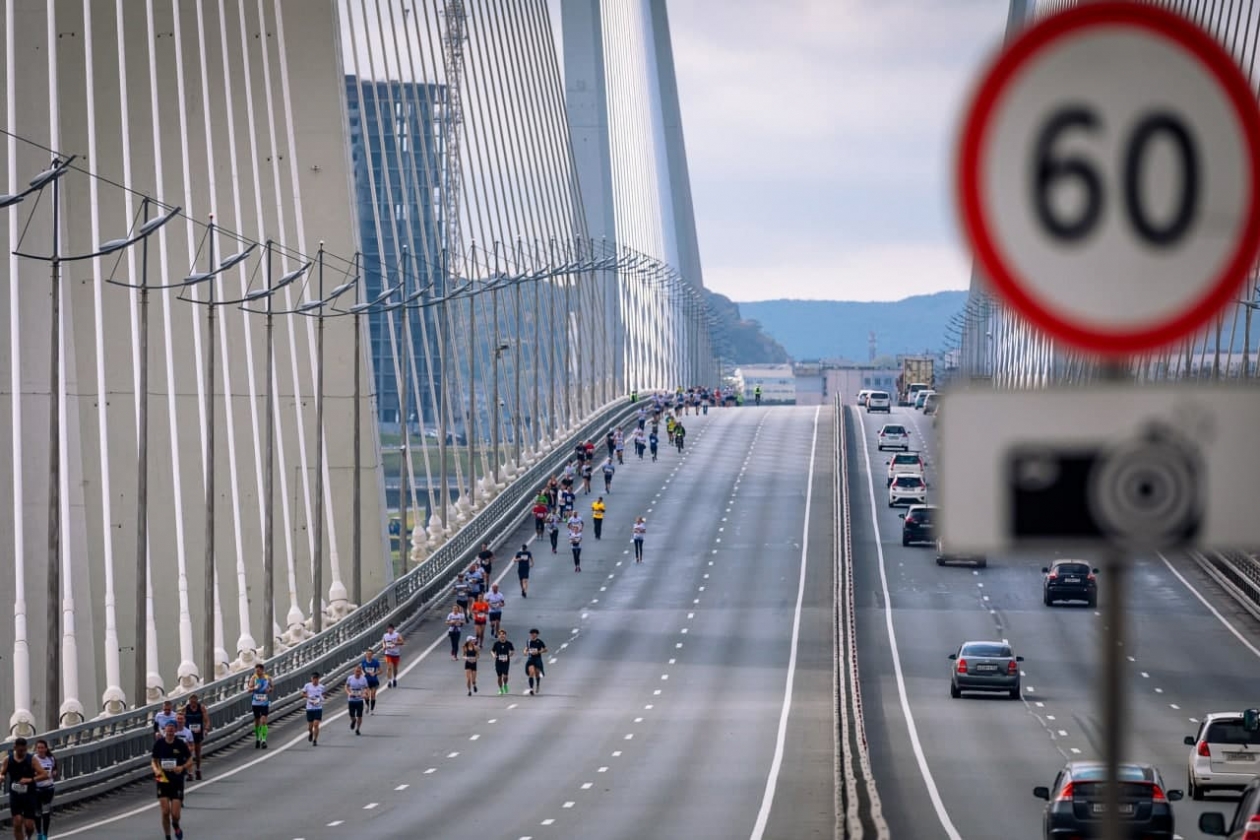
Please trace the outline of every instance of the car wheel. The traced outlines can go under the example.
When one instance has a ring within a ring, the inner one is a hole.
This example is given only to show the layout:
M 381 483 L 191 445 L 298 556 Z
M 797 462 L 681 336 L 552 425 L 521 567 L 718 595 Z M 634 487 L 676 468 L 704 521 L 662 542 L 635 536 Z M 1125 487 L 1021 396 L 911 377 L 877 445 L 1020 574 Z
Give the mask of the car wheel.
M 950 697 L 954 699 L 959 699 L 961 696 L 961 692 L 957 685 L 955 685 L 951 680 L 950 693 Z
M 1097 608 L 1097 595 L 1095 594 L 1088 599 L 1087 603 L 1090 608 Z
M 946 561 L 944 557 L 937 556 L 936 560 L 936 564 L 942 567 L 946 565 Z
M 1043 593 L 1043 603 L 1047 606 L 1053 606 L 1053 601 L 1048 593 Z
M 1021 699 L 1021 692 L 1019 687 L 1010 690 L 1009 699 L 1016 700 Z
M 1188 774 L 1188 787 L 1191 798 L 1196 801 L 1201 801 L 1204 799 L 1206 791 L 1195 783 L 1193 776 Z
M 907 547 L 911 545 L 911 540 L 903 535 L 902 539 L 902 543 L 903 547 Z

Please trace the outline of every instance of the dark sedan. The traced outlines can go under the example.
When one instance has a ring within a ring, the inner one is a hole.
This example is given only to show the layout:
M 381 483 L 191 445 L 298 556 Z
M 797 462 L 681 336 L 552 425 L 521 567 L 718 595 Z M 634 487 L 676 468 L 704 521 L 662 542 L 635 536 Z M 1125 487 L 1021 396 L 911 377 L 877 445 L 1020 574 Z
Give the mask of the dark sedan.
M 1100 761 L 1069 762 L 1060 772 L 1051 787 L 1036 787 L 1033 791 L 1034 796 L 1047 801 L 1043 818 L 1045 840 L 1067 840 L 1071 838 L 1095 838 L 1100 836 L 1102 821 L 1106 811 L 1105 796 L 1106 768 Z M 1172 840 L 1175 835 L 1171 802 L 1181 800 L 1182 791 L 1167 789 L 1160 774 L 1152 765 L 1127 763 L 1120 766 L 1120 814 L 1124 827 L 1124 837 L 1148 840 Z
M 937 509 L 935 505 L 911 505 L 905 514 L 901 515 L 903 520 L 902 537 L 902 546 L 908 546 L 914 543 L 935 542 L 934 532 Z
M 1046 606 L 1050 606 L 1060 601 L 1085 601 L 1091 608 L 1097 605 L 1097 569 L 1091 568 L 1085 561 L 1064 559 L 1055 561 L 1051 566 L 1042 569 L 1044 577 L 1043 588 L 1043 601 Z
M 1015 656 L 1007 643 L 996 641 L 970 641 L 961 645 L 957 652 L 948 656 L 952 663 L 951 672 L 950 697 L 957 699 L 961 697 L 963 692 L 977 691 L 1006 693 L 1010 699 L 1021 699 L 1021 676 L 1018 664 L 1024 658 Z

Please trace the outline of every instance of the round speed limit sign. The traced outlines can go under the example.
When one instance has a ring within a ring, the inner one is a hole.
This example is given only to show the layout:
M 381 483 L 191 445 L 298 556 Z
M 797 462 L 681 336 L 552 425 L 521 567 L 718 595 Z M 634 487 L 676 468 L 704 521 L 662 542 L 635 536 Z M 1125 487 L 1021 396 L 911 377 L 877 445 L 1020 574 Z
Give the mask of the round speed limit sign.
M 977 91 L 962 127 L 957 173 L 962 222 L 981 268 L 1000 296 L 1047 334 L 1079 348 L 1105 355 L 1128 354 L 1163 347 L 1199 329 L 1238 296 L 1256 258 L 1260 235 L 1260 114 L 1252 89 L 1232 58 L 1212 38 L 1184 18 L 1154 6 L 1135 2 L 1087 3 L 1037 22 L 1014 40 L 996 59 Z

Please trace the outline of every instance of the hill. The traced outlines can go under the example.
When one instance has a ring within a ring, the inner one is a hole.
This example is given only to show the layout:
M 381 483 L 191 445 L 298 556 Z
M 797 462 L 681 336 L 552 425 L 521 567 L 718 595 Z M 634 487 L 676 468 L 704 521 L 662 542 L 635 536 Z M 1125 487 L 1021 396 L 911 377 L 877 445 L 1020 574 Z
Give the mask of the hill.
M 904 353 L 937 352 L 943 347 L 945 329 L 950 318 L 965 306 L 967 291 L 947 291 L 928 295 L 914 296 L 892 302 L 825 301 L 785 299 L 736 304 L 744 318 L 757 322 L 765 333 L 782 344 L 793 359 L 840 358 L 857 361 L 869 359 L 869 332 L 875 332 L 879 357 Z
M 766 334 L 759 324 L 742 316 L 739 305 L 722 295 L 704 290 L 709 307 L 717 322 L 718 352 L 726 361 L 736 364 L 783 363 L 789 360 L 788 351 L 772 337 Z

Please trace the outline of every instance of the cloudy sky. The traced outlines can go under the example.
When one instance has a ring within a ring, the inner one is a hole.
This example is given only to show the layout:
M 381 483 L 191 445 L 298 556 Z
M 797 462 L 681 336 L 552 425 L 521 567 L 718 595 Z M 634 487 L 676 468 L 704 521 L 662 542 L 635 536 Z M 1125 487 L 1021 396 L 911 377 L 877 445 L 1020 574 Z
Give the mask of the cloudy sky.
M 950 158 L 955 126 L 972 81 L 1002 37 L 1008 0 L 672 0 L 669 7 L 692 185 L 706 286 L 741 302 L 781 297 L 856 300 L 893 300 L 914 294 L 967 287 L 970 264 L 956 231 L 951 196 Z

